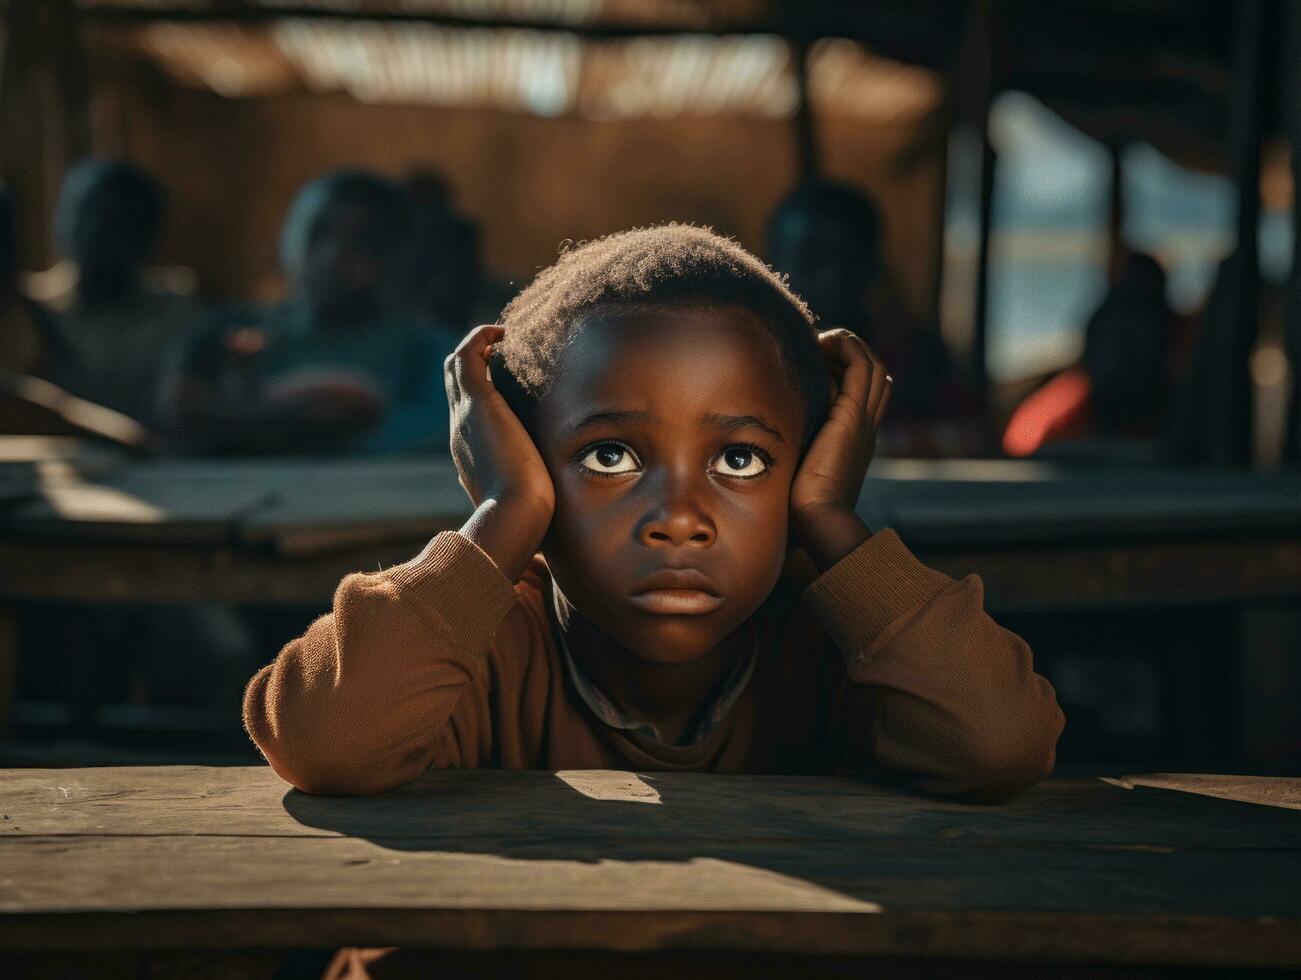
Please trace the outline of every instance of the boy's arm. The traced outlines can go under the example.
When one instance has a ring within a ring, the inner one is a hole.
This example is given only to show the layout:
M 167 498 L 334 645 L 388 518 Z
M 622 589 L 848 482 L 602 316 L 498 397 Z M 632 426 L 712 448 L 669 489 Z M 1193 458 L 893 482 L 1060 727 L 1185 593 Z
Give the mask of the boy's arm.
M 920 563 L 891 530 L 870 535 L 811 584 L 803 597 L 845 658 L 849 681 L 835 721 L 845 758 L 860 771 L 886 771 L 917 790 L 990 802 L 1005 800 L 1048 776 L 1064 721 L 1049 682 L 1033 671 L 1031 650 L 1021 638 L 999 626 L 983 609 L 983 585 L 976 575 L 956 581 Z
M 459 698 L 474 685 L 485 683 L 484 659 L 493 635 L 515 600 L 514 587 L 543 539 L 554 509 L 554 491 L 546 467 L 522 425 L 490 382 L 487 358 L 503 329 L 487 325 L 470 332 L 444 366 L 452 424 L 451 447 L 460 478 L 476 509 L 458 534 L 438 534 L 417 559 L 384 573 L 347 576 L 336 593 L 333 610 L 282 650 L 274 663 L 254 677 L 245 696 L 245 719 L 248 730 L 279 774 L 299 788 L 316 793 L 363 794 L 379 792 L 413 779 L 432 764 L 456 765 L 446 728 Z
M 863 773 L 886 772 L 922 791 L 990 801 L 1006 799 L 1050 773 L 1063 720 L 1050 685 L 1032 671 L 1030 650 L 1020 638 L 998 626 L 983 610 L 983 585 L 972 575 L 958 583 L 918 562 L 891 531 L 873 535 L 854 511 L 875 446 L 876 432 L 889 401 L 891 379 L 879 357 L 858 338 L 840 329 L 818 335 L 832 375 L 832 400 L 828 416 L 800 464 L 791 488 L 792 528 L 822 573 L 804 596 L 846 659 L 849 679 L 834 717 L 845 758 Z
M 489 557 L 465 535 L 449 532 L 437 535 L 416 559 L 381 573 L 348 575 L 336 591 L 332 612 L 315 621 L 303 636 L 285 645 L 274 662 L 255 674 L 244 695 L 244 718 L 247 729 L 276 772 L 299 789 L 316 794 L 360 795 L 381 792 L 413 779 L 430 766 L 456 765 L 455 743 L 446 738 L 448 723 L 459 699 L 474 686 L 485 683 L 485 660 L 492 637 L 515 600 L 514 588 Z

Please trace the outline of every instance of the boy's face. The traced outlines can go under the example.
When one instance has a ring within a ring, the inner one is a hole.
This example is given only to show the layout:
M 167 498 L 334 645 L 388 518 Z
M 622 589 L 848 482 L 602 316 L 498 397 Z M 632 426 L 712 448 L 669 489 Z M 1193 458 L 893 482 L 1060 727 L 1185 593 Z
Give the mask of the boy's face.
M 803 404 L 781 365 L 775 339 L 746 311 L 683 312 L 595 320 L 586 326 L 565 352 L 559 376 L 536 408 L 534 433 L 555 485 L 556 509 L 543 551 L 557 586 L 578 611 L 636 655 L 657 663 L 684 663 L 708 653 L 758 608 L 777 582 L 786 556 L 789 492 L 800 456 Z

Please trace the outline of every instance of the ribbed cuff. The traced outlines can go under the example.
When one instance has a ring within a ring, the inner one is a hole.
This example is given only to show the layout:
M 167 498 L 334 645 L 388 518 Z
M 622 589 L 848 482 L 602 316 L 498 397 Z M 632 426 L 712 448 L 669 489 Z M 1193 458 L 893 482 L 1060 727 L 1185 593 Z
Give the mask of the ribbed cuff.
M 418 557 L 381 573 L 397 586 L 402 598 L 416 603 L 435 613 L 454 643 L 477 646 L 481 640 L 491 636 L 516 600 L 514 587 L 485 552 L 458 532 L 449 531 L 437 534 Z
M 815 580 L 804 592 L 803 599 L 847 659 L 855 658 L 868 648 L 874 639 L 893 623 L 914 610 L 954 583 L 952 579 L 918 561 L 893 530 L 884 530 L 874 534 Z

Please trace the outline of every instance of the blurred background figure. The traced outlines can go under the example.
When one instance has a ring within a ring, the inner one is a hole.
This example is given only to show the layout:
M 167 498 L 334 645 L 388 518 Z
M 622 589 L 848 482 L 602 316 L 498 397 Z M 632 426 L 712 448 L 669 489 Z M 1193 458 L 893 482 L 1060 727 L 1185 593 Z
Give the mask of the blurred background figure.
M 21 290 L 18 281 L 18 254 L 13 191 L 7 187 L 0 187 L 0 371 L 21 375 L 47 377 L 55 364 L 66 360 L 66 349 L 49 316 Z
M 907 311 L 889 275 L 882 257 L 883 224 L 878 208 L 867 194 L 847 184 L 821 179 L 805 180 L 777 205 L 768 226 L 768 258 L 775 268 L 788 276 L 793 289 L 808 303 L 823 330 L 844 326 L 862 338 L 881 356 L 895 380 L 890 410 L 879 438 L 882 453 L 917 456 L 967 454 L 978 450 L 981 439 L 978 403 L 959 381 L 944 342 L 938 331 L 916 321 Z
M 1085 347 L 1079 362 L 1054 376 L 1022 402 L 1011 417 L 1003 438 L 1003 449 L 1009 456 L 1027 456 L 1042 452 L 1048 445 L 1074 441 L 1076 450 L 1087 450 L 1086 444 L 1115 453 L 1115 440 L 1143 441 L 1158 451 L 1168 442 L 1174 369 L 1175 317 L 1166 300 L 1166 274 L 1153 256 L 1132 251 L 1085 329 Z
M 459 338 L 459 332 L 430 318 L 405 312 L 401 285 L 411 233 L 411 200 L 400 186 L 378 175 L 343 169 L 316 180 L 302 190 L 291 207 L 282 232 L 281 260 L 290 282 L 290 298 L 276 306 L 224 310 L 200 325 L 179 352 L 161 397 L 170 428 L 194 449 L 213 452 L 386 452 L 446 447 L 448 418 L 441 363 Z
M 403 181 L 412 203 L 413 227 L 403 275 L 403 298 L 413 312 L 464 332 L 480 322 L 490 322 L 495 319 L 496 309 L 484 319 L 479 317 L 480 288 L 479 235 L 477 226 L 457 210 L 446 182 L 435 172 L 423 170 L 411 174 Z
M 166 204 L 164 191 L 157 181 L 137 165 L 118 160 L 86 159 L 72 166 L 66 174 L 56 208 L 54 226 L 56 248 L 71 265 L 65 288 L 47 299 L 67 350 L 52 367 L 51 379 L 71 393 L 143 421 L 150 421 L 163 356 L 170 345 L 182 336 L 196 311 L 190 298 L 147 280 L 144 270 L 162 227 Z

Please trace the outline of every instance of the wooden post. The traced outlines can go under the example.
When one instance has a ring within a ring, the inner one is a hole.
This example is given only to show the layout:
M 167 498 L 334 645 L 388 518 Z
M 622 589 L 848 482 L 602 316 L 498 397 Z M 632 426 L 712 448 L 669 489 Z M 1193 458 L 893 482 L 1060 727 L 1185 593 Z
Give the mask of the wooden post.
M 1285 348 L 1289 357 L 1292 388 L 1287 418 L 1283 457 L 1284 464 L 1301 464 L 1301 4 L 1294 2 L 1286 5 L 1284 17 L 1284 52 L 1279 76 L 1281 85 L 1280 97 L 1282 120 L 1291 147 L 1290 165 L 1293 182 L 1292 216 L 1294 241 L 1291 270 L 1286 290 L 1285 325 Z
M 798 88 L 798 100 L 794 120 L 797 155 L 801 181 L 816 176 L 819 170 L 819 158 L 816 129 L 809 93 L 808 66 L 808 42 L 802 36 L 790 40 L 794 70 Z
M 88 83 L 73 0 L 11 0 L 5 11 L 6 36 L 0 80 L 0 173 L 18 194 L 20 251 L 36 267 L 49 261 L 49 217 L 66 165 L 89 152 Z
M 1123 163 L 1124 145 L 1118 141 L 1112 140 L 1107 144 L 1111 165 L 1110 184 L 1108 258 L 1108 281 L 1114 283 L 1121 272 L 1127 252 L 1124 234 L 1125 203 L 1123 180 Z
M 988 409 L 988 317 L 993 198 L 997 166 L 997 158 L 989 137 L 989 119 L 994 90 L 994 12 L 991 0 L 984 0 L 972 10 L 968 31 L 969 54 L 965 61 L 973 97 L 973 107 L 979 129 L 981 147 L 978 254 L 971 351 L 971 383 L 978 393 L 983 405 Z
M 17 619 L 11 608 L 0 606 L 0 740 L 7 738 L 11 731 L 12 710 L 16 695 L 17 675 Z
M 1224 325 L 1227 358 L 1224 427 L 1212 462 L 1247 465 L 1251 459 L 1253 411 L 1248 360 L 1257 335 L 1259 279 L 1258 233 L 1260 204 L 1259 188 L 1263 134 L 1263 120 L 1265 19 L 1264 0 L 1241 0 L 1235 8 L 1234 82 L 1231 89 L 1229 146 L 1232 157 L 1232 173 L 1239 195 L 1236 228 L 1238 259 L 1233 274 L 1232 319 Z
M 1265 38 L 1269 35 L 1268 17 L 1276 8 L 1259 0 L 1243 0 L 1234 6 L 1235 28 L 1232 81 L 1228 102 L 1228 141 L 1231 177 L 1238 190 L 1235 252 L 1221 268 L 1221 280 L 1216 283 L 1200 332 L 1176 432 L 1174 451 L 1178 461 L 1216 465 L 1247 466 L 1251 461 L 1252 433 L 1252 391 L 1248 361 L 1257 333 L 1259 276 L 1258 248 L 1259 190 L 1263 120 Z

